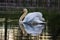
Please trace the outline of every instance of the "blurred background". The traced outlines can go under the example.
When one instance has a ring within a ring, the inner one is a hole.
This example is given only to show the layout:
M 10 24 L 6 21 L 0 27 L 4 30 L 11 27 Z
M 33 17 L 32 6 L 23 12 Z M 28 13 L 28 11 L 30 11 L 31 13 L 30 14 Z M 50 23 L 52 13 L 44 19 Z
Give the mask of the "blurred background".
M 60 0 L 0 0 L 0 40 L 60 40 Z M 23 35 L 21 29 L 19 27 L 19 19 L 22 14 L 21 13 L 21 12 L 23 8 L 27 8 L 29 12 L 36 12 L 34 11 L 38 12 L 42 12 L 43 16 L 45 19 L 47 23 L 45 29 L 43 30 L 42 34 L 37 37 L 32 36 L 28 35 Z

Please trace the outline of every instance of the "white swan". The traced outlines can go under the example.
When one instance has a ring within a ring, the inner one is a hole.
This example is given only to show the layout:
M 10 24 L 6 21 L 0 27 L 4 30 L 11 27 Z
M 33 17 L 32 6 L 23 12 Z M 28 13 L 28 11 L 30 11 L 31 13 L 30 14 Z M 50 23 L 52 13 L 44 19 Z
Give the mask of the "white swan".
M 36 36 L 41 34 L 43 29 L 44 29 L 45 24 L 44 26 L 45 22 L 44 23 L 45 19 L 41 16 L 43 16 L 42 13 L 38 12 L 31 12 L 33 13 L 29 13 L 27 14 L 22 22 L 22 23 L 24 27 L 24 29 L 27 33 L 33 35 L 31 36 Z M 21 22 L 21 21 L 20 20 L 20 22 Z

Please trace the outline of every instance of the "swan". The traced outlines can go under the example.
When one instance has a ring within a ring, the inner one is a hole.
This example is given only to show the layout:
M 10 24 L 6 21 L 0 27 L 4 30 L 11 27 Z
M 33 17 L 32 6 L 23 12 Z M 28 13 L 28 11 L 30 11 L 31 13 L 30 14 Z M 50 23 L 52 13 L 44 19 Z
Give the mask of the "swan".
M 44 29 L 45 26 L 45 23 L 46 23 L 44 18 L 43 18 L 43 16 L 41 12 L 31 12 L 31 13 L 28 13 L 28 10 L 26 8 L 23 10 L 23 13 L 22 16 L 20 17 L 20 19 L 19 19 L 20 28 L 22 28 L 23 31 L 25 31 L 27 34 L 31 34 L 32 36 L 37 36 L 37 35 L 40 35 L 42 33 L 42 30 Z M 23 27 L 21 26 L 21 24 L 23 24 Z M 27 13 L 28 13 L 28 14 Z

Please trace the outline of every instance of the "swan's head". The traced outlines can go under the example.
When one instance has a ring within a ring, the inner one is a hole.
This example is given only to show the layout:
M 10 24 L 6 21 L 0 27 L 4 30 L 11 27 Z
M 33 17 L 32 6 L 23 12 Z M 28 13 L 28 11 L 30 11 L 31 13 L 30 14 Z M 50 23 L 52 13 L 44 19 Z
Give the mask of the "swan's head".
M 28 13 L 28 11 L 25 7 L 23 10 L 23 13 Z

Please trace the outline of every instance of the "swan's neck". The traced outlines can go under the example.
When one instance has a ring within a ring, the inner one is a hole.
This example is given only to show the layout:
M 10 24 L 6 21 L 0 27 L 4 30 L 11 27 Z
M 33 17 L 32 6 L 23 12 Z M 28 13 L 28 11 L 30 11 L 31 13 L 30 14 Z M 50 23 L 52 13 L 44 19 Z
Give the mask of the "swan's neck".
M 23 13 L 21 17 L 20 18 L 21 22 L 23 20 L 27 13 Z

